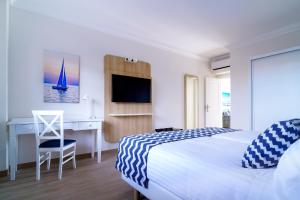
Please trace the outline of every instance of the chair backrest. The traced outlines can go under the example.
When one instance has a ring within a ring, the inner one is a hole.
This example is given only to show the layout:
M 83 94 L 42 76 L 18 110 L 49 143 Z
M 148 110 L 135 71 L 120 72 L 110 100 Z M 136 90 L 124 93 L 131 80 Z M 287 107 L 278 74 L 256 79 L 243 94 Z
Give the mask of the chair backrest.
M 59 111 L 49 110 L 33 110 L 32 112 L 34 119 L 34 123 L 36 139 L 36 142 L 37 148 L 42 140 L 59 139 L 60 139 L 60 146 L 62 149 L 63 145 L 64 134 L 63 121 L 63 115 L 64 111 L 58 110 Z

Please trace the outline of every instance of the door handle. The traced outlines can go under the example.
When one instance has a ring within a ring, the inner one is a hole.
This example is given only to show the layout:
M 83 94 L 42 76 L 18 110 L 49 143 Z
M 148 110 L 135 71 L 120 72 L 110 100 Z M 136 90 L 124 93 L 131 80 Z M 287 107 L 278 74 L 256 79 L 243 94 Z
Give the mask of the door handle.
M 207 103 L 205 107 L 206 111 L 207 113 L 209 110 L 209 105 Z

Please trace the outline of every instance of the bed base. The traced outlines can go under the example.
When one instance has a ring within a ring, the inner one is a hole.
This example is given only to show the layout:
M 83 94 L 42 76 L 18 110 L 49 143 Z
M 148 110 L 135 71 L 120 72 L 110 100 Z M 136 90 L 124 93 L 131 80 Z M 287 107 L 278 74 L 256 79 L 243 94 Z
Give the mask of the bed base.
M 147 198 L 151 200 L 162 200 L 160 199 L 169 200 L 181 200 L 179 197 L 165 188 L 154 182 L 150 180 L 149 181 L 148 188 L 146 189 L 134 182 L 130 179 L 126 177 L 122 174 L 122 179 L 126 182 L 132 187 L 134 188 L 133 197 L 134 195 L 134 200 L 141 200 L 141 194 Z
M 140 192 L 134 189 L 133 190 L 133 200 L 142 200 L 142 198 Z

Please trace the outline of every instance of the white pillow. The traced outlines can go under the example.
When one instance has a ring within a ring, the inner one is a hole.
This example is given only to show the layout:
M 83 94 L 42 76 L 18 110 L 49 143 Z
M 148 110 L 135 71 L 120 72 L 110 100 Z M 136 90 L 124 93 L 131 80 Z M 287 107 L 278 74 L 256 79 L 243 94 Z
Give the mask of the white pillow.
M 279 161 L 277 168 L 274 173 L 274 191 L 276 195 L 277 199 L 299 200 L 300 198 L 300 139 L 299 139 L 289 147 L 286 151 L 282 156 Z

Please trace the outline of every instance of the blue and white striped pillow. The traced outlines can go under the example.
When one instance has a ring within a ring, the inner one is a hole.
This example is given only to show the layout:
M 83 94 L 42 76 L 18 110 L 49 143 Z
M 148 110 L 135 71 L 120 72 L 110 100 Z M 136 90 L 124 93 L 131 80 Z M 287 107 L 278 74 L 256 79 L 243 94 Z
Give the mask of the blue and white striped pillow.
M 262 133 L 258 135 L 258 136 L 248 147 L 242 158 L 242 166 L 246 168 L 267 168 L 275 166 L 278 164 L 280 158 L 283 154 L 289 147 L 292 144 L 300 137 L 300 120 L 296 119 L 292 119 L 294 120 L 282 121 L 274 124 Z
M 300 131 L 300 119 L 291 119 L 290 121 L 294 124 L 299 131 Z

